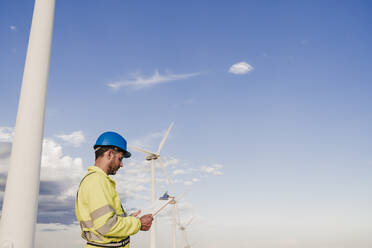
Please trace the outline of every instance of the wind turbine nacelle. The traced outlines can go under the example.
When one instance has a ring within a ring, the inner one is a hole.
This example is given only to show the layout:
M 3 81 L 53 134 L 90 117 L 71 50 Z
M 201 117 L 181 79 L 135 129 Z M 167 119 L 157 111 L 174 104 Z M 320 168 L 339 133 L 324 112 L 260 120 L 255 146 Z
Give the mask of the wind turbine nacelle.
M 145 159 L 149 161 L 154 160 L 155 160 L 159 157 L 155 154 L 150 154 L 146 156 Z

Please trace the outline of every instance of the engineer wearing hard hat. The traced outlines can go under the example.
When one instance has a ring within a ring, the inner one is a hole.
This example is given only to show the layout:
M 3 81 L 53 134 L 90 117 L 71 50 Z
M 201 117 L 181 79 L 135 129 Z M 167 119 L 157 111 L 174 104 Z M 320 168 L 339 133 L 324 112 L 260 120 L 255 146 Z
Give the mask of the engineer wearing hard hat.
M 140 213 L 138 211 L 128 217 L 123 208 L 115 186 L 115 182 L 108 175 L 115 175 L 118 170 L 123 166 L 122 158 L 128 158 L 132 155 L 127 150 L 127 142 L 122 136 L 114 132 L 105 132 L 99 136 L 94 146 L 95 152 L 95 165 L 88 168 L 88 172 L 81 181 L 76 197 L 75 208 L 76 216 L 80 224 L 82 232 L 81 237 L 87 241 L 86 248 L 103 247 L 129 247 L 130 236 L 136 234 L 139 230 L 146 231 L 150 229 L 153 220 L 152 215 L 145 215 L 140 218 L 135 217 Z

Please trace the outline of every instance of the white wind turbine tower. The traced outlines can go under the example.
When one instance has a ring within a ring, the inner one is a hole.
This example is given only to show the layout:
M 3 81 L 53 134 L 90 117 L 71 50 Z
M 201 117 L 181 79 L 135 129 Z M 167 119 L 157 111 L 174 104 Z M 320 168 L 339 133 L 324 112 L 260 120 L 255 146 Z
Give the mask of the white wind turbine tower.
M 146 160 L 151 161 L 151 202 L 154 203 L 156 199 L 155 196 L 155 161 L 159 162 L 160 166 L 162 169 L 165 175 L 168 184 L 170 184 L 170 182 L 169 177 L 164 164 L 160 158 L 160 153 L 167 138 L 173 126 L 174 122 L 172 122 L 169 127 L 165 135 L 159 145 L 158 149 L 156 153 L 145 150 L 145 149 L 130 145 L 127 146 L 131 148 L 135 149 L 144 153 L 147 154 L 145 157 Z M 154 218 L 153 224 L 153 228 L 150 229 L 150 248 L 156 248 L 156 221 Z
M 55 0 L 35 0 L 34 8 L 25 64 L 17 116 L 10 163 L 3 202 L 1 219 L 0 224 L 0 248 L 34 248 L 39 187 L 40 183 L 40 166 L 46 101 L 49 72 L 50 56 L 54 16 Z
M 186 191 L 179 197 L 175 197 L 171 203 L 169 203 L 173 205 L 172 214 L 172 221 L 173 219 L 172 228 L 172 247 L 175 248 L 177 247 L 177 233 L 176 235 L 177 226 L 179 222 L 179 215 L 177 205 L 178 201 L 188 192 Z
M 195 219 L 195 216 L 192 217 L 189 221 L 184 224 L 181 223 L 179 213 L 178 208 L 176 208 L 177 214 L 177 224 L 179 228 L 179 229 L 182 233 L 184 241 L 186 245 L 184 248 L 192 248 L 190 247 L 194 245 L 196 244 L 190 245 L 189 241 L 188 240 L 186 229 Z

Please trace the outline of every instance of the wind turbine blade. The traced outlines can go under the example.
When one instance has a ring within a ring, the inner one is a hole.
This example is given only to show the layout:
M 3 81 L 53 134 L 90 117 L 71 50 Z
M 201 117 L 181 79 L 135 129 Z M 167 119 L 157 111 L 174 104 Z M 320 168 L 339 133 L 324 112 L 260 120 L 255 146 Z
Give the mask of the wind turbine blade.
M 159 149 L 158 147 L 157 154 L 159 155 L 162 148 L 169 134 L 171 129 L 172 129 L 174 122 L 172 122 L 169 127 L 167 131 L 160 144 L 159 145 Z
M 129 148 L 134 149 L 147 154 L 151 155 L 155 154 L 151 152 L 146 150 L 132 145 L 128 145 Z
M 190 188 L 187 189 L 187 190 L 182 193 L 178 198 L 176 195 L 176 201 L 179 201 L 180 200 L 189 192 Z
M 195 218 L 195 216 L 193 216 L 185 225 L 185 226 L 189 226 L 193 221 Z
M 168 185 L 171 185 L 171 182 L 169 176 L 163 163 L 161 159 L 160 158 L 159 156 L 158 159 L 157 159 L 159 163 L 160 164 L 164 174 L 165 174 L 165 175 Z

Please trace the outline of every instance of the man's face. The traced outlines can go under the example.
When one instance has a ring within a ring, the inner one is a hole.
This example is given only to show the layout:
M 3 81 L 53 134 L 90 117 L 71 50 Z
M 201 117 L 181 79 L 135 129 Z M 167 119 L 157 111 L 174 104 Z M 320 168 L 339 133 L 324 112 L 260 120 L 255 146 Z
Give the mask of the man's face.
M 121 152 L 116 152 L 112 150 L 111 157 L 112 155 L 111 160 L 109 164 L 108 171 L 108 175 L 115 175 L 118 170 L 123 166 L 123 161 L 122 163 L 123 157 L 123 153 Z

